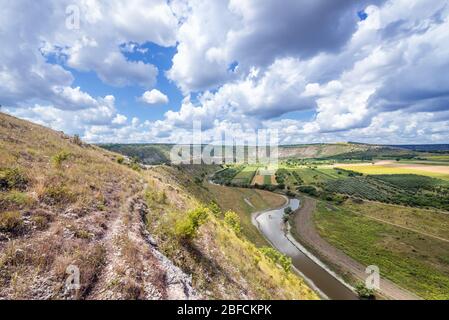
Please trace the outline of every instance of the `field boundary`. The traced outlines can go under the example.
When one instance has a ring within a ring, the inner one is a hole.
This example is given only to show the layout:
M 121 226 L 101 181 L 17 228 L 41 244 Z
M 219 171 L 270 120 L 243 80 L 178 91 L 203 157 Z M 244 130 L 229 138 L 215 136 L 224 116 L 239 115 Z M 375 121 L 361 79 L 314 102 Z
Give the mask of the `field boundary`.
M 438 240 L 449 243 L 449 239 L 442 238 L 431 234 L 419 231 L 418 230 L 399 225 L 382 219 L 373 217 L 369 215 L 365 215 L 361 213 L 358 213 L 352 210 L 347 209 L 348 211 L 353 213 L 359 215 L 363 216 L 371 220 L 383 223 L 409 231 L 425 236 L 433 238 L 437 240 Z

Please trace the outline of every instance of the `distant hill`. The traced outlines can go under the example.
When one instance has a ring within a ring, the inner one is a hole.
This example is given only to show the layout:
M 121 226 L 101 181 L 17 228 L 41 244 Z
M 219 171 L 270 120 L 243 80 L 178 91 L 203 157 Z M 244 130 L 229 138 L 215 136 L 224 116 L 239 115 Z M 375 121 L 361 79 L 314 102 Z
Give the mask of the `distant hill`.
M 445 153 L 449 153 L 449 144 L 429 144 L 421 145 L 417 144 L 419 145 L 391 145 L 391 147 L 406 149 L 415 151 L 424 152 L 435 152 L 439 153 L 440 152 Z
M 368 145 L 361 144 L 343 143 L 339 143 L 335 144 L 321 144 L 299 145 L 279 146 L 279 154 L 280 158 L 296 158 L 300 159 L 315 158 L 326 158 L 333 157 L 339 155 L 352 153 L 359 152 L 364 152 L 373 149 L 377 149 L 377 147 Z
M 391 146 L 383 146 L 358 143 L 337 143 L 333 144 L 315 144 L 285 145 L 279 146 L 279 155 L 280 159 L 286 159 L 290 158 L 297 159 L 347 159 L 370 160 L 377 157 L 392 158 L 400 156 L 405 158 L 409 157 L 413 157 L 417 154 L 412 150 Z M 111 151 L 117 152 L 132 158 L 136 158 L 143 163 L 149 165 L 161 164 L 170 162 L 170 151 L 173 145 L 167 144 L 102 144 L 101 147 Z M 246 153 L 255 154 L 255 147 L 246 147 Z

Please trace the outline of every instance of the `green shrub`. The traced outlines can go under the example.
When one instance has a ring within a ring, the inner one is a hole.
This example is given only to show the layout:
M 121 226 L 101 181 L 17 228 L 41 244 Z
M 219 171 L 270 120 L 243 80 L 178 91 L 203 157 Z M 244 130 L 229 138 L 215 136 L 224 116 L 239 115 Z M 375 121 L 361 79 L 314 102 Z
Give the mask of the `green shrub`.
M 205 223 L 208 217 L 209 212 L 208 208 L 200 207 L 199 208 L 189 211 L 186 216 L 182 219 L 176 222 L 175 227 L 175 234 L 181 239 L 186 240 L 190 240 L 196 237 L 199 227 L 204 223 Z
M 141 167 L 141 166 L 139 162 L 139 158 L 137 157 L 133 157 L 132 156 L 131 161 L 129 165 L 130 168 L 135 171 L 140 172 L 142 168 Z
M 369 289 L 362 283 L 358 283 L 355 288 L 358 295 L 361 299 L 375 299 L 375 293 L 373 289 Z
M 37 229 L 40 230 L 44 230 L 48 227 L 49 221 L 50 220 L 46 217 L 41 215 L 35 215 L 37 216 L 33 216 L 31 219 L 34 223 Z
M 311 186 L 300 186 L 296 189 L 300 192 L 302 192 L 308 194 L 312 196 L 317 196 L 319 195 L 318 191 L 315 187 Z
M 11 206 L 24 207 L 32 205 L 33 201 L 33 199 L 31 198 L 25 193 L 15 190 L 11 191 L 11 192 L 0 195 L 0 204 L 4 206 Z
M 22 230 L 24 226 L 21 214 L 19 212 L 15 211 L 10 211 L 12 212 L 6 212 L 0 213 L 0 231 L 2 231 L 12 233 L 18 233 Z
M 92 234 L 85 230 L 79 229 L 75 231 L 75 237 L 79 238 L 80 239 L 88 239 L 92 238 Z
M 195 177 L 194 179 L 194 183 L 198 185 L 201 185 L 203 181 L 204 180 L 200 177 Z
M 65 151 L 60 151 L 60 152 L 53 156 L 51 160 L 52 160 L 53 165 L 58 168 L 62 165 L 62 163 L 70 158 L 71 154 Z
M 141 170 L 140 166 L 137 164 L 132 164 L 131 163 L 130 168 L 135 171 L 140 172 Z
M 69 203 L 73 202 L 75 200 L 75 196 L 66 186 L 62 185 L 55 185 L 46 188 L 42 197 L 43 202 L 44 202 L 50 205 Z
M 294 197 L 297 195 L 295 193 L 289 190 L 286 192 L 286 195 L 289 197 Z
M 280 266 L 285 272 L 289 272 L 290 271 L 292 266 L 292 262 L 291 258 L 285 255 L 284 255 L 273 248 L 269 247 L 264 247 L 260 248 L 260 250 L 264 255 L 276 264 Z
M 26 189 L 28 183 L 28 179 L 27 178 L 19 169 L 15 168 L 4 168 L 0 169 L 0 190 L 4 191 L 13 189 L 22 190 Z
M 83 146 L 81 145 L 83 144 L 81 139 L 79 135 L 77 134 L 76 133 L 72 139 L 72 142 L 77 145 L 79 146 Z
M 163 190 L 159 192 L 148 190 L 146 190 L 145 194 L 145 198 L 148 205 L 149 206 L 151 207 L 157 204 L 166 204 L 167 202 L 167 196 L 165 192 Z
M 220 208 L 216 202 L 212 201 L 209 205 L 208 207 L 211 212 L 216 216 L 218 217 L 219 216 L 223 213 L 222 212 Z
M 241 230 L 240 218 L 239 218 L 238 214 L 233 211 L 227 211 L 225 214 L 224 220 L 227 225 L 237 234 L 240 234 Z
M 123 164 L 125 160 L 124 157 L 118 157 L 117 159 L 117 163 L 122 164 Z

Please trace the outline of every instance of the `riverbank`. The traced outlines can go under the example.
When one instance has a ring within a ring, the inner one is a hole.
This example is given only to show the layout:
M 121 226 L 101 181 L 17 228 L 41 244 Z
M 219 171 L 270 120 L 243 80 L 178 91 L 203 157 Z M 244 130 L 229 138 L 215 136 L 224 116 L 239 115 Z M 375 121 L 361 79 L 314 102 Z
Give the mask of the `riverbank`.
M 316 257 L 311 258 L 311 253 L 307 252 L 307 254 L 301 250 L 301 245 L 298 243 L 295 244 L 292 238 L 288 234 L 283 219 L 284 213 L 284 209 L 289 206 L 294 210 L 299 209 L 299 199 L 289 199 L 283 196 L 286 201 L 281 208 L 260 212 L 256 212 L 252 214 L 252 220 L 254 224 L 272 246 L 282 253 L 290 257 L 295 268 L 299 275 L 305 279 L 309 286 L 313 288 L 325 299 L 348 300 L 353 300 L 357 299 L 357 295 L 346 285 L 326 268 L 324 268 L 322 263 L 319 263 Z
M 351 277 L 353 282 L 358 281 L 364 282 L 367 276 L 365 272 L 366 267 L 348 256 L 343 252 L 330 244 L 320 236 L 315 226 L 313 219 L 313 215 L 316 208 L 316 200 L 308 197 L 304 197 L 302 206 L 294 214 L 293 222 L 294 226 L 293 234 L 295 239 L 309 248 L 313 250 L 314 254 L 338 271 L 346 273 L 346 277 Z M 404 289 L 399 287 L 387 279 L 381 278 L 380 287 L 381 289 L 379 293 L 387 299 L 404 300 L 416 300 L 420 298 Z

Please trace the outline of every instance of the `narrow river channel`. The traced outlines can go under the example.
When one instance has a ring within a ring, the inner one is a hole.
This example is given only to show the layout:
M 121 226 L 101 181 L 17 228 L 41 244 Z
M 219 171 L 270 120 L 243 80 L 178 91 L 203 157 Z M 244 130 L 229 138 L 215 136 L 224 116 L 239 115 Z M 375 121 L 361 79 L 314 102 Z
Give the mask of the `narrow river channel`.
M 298 199 L 290 199 L 288 204 L 279 209 L 265 212 L 258 215 L 253 221 L 261 232 L 271 243 L 275 248 L 284 254 L 291 257 L 293 264 L 312 284 L 316 288 L 328 298 L 334 300 L 354 300 L 358 297 L 347 287 L 326 270 L 307 256 L 296 246 L 289 240 L 285 234 L 284 222 L 283 221 L 284 209 L 289 205 L 295 212 L 299 207 L 300 203 Z

